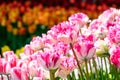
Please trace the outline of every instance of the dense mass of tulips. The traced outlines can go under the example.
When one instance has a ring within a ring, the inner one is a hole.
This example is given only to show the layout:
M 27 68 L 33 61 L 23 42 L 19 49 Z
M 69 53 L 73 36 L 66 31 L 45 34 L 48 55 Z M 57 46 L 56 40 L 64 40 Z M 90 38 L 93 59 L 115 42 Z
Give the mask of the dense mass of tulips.
M 59 80 L 63 79 L 72 80 L 78 80 L 76 79 L 83 80 L 119 80 L 120 78 L 119 74 L 120 72 L 119 70 L 120 66 L 120 35 L 120 10 L 115 8 L 110 8 L 102 13 L 97 19 L 91 20 L 89 18 L 86 14 L 82 13 L 78 13 L 71 15 L 68 19 L 68 20 L 53 26 L 47 33 L 48 34 L 42 34 L 42 37 L 38 36 L 33 38 L 30 43 L 25 45 L 23 54 L 21 52 L 19 57 L 16 56 L 13 51 L 8 51 L 3 53 L 3 57 L 0 58 L 0 79 L 3 80 L 7 80 L 5 79 L 12 80 Z

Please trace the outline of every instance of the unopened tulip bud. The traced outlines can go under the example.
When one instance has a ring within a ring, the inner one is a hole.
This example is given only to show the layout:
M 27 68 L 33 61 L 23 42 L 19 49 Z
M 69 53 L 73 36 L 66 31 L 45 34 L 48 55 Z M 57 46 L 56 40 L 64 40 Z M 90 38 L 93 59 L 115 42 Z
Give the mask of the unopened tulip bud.
M 95 42 L 96 51 L 96 55 L 102 57 L 109 56 L 108 52 L 108 48 L 107 43 L 103 40 L 99 40 Z

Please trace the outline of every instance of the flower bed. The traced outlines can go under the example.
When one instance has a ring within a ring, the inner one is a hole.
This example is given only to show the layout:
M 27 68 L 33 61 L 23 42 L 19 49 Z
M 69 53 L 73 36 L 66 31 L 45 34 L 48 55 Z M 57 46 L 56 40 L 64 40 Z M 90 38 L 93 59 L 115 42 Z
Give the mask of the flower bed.
M 120 13 L 119 9 L 114 8 L 110 8 L 102 13 L 97 19 L 91 20 L 89 18 L 86 14 L 82 13 L 79 13 L 71 15 L 68 19 L 68 21 L 65 21 L 59 24 L 53 26 L 47 33 L 48 34 L 42 34 L 42 37 L 38 36 L 33 38 L 30 43 L 25 45 L 24 49 L 24 53 L 20 53 L 19 57 L 16 56 L 13 51 L 8 51 L 3 53 L 3 58 L 0 58 L 0 75 L 1 75 L 0 79 L 2 80 L 6 80 L 6 78 L 14 80 L 64 80 L 62 79 L 73 80 L 119 80 L 120 78 L 119 74 L 120 72 L 119 70 L 120 66 L 120 44 Z

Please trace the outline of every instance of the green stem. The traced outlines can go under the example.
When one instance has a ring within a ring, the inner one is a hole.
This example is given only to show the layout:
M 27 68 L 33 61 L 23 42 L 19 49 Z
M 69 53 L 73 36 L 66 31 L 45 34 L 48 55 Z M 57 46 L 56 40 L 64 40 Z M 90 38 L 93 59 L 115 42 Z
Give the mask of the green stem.
M 53 70 L 49 70 L 50 76 L 50 80 L 55 80 L 55 71 Z
M 72 75 L 72 80 L 76 80 L 75 72 L 73 70 Z
M 69 73 L 67 76 L 67 80 L 71 80 L 71 77 Z
M 108 73 L 107 66 L 106 58 L 104 57 L 105 66 L 106 70 L 106 73 Z
M 104 56 L 105 67 L 106 69 L 106 74 L 105 75 L 107 80 L 108 76 L 108 72 L 106 59 Z
M 96 75 L 96 77 L 97 79 L 95 80 L 99 80 L 98 76 L 98 72 L 96 62 L 94 58 L 92 59 L 93 61 L 93 65 L 95 69 L 97 77 Z
M 85 59 L 85 63 L 87 76 L 87 80 L 90 80 L 89 75 L 88 67 L 87 63 L 87 59 Z
M 82 79 L 83 80 L 84 80 L 84 79 L 81 67 L 78 60 L 77 55 L 76 55 L 72 45 L 70 42 L 70 46 L 73 52 L 73 54 L 77 62 L 78 68 L 80 72 Z
M 107 58 L 109 62 L 109 64 L 110 68 L 109 66 L 110 71 L 110 75 L 111 73 L 114 74 L 113 69 L 113 65 L 112 65 L 110 60 L 110 56 L 107 57 Z M 112 74 L 111 77 L 112 75 L 111 79 L 113 79 L 114 78 Z M 110 77 L 109 76 L 109 78 L 110 78 Z
M 119 80 L 119 76 L 117 67 L 114 67 L 116 71 L 115 74 L 116 72 L 116 80 Z
M 103 61 L 102 63 L 103 58 L 101 57 L 100 56 L 101 62 L 101 68 L 100 69 L 101 79 L 104 80 L 103 77 L 104 77 L 103 72 Z
M 91 63 L 89 59 L 89 62 L 90 70 L 91 74 L 91 78 L 94 78 L 93 77 L 93 73 Z M 92 79 L 92 80 L 93 80 L 94 79 Z

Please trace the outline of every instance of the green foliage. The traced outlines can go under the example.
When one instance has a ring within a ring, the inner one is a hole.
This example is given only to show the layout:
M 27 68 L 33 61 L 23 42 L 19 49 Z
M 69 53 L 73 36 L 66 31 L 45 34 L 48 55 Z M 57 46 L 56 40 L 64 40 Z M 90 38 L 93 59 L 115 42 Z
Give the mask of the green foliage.
M 49 30 L 48 27 L 40 24 L 36 25 L 37 27 L 37 28 L 34 33 L 30 34 L 32 33 L 25 32 L 27 33 L 20 35 L 22 34 L 18 34 L 16 35 L 11 32 L 9 32 L 7 31 L 5 26 L 1 26 L 0 24 L 0 50 L 1 48 L 2 47 L 5 45 L 8 45 L 9 46 L 11 50 L 16 51 L 16 49 L 20 49 L 22 47 L 26 44 L 28 44 L 31 40 L 33 36 L 41 36 L 43 32 L 44 33 L 45 33 Z M 16 23 L 12 23 L 13 28 L 17 28 L 18 27 Z M 23 26 L 28 27 L 27 25 L 23 24 Z

